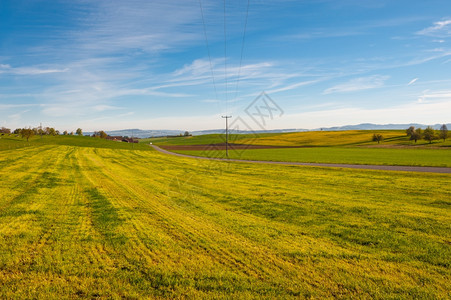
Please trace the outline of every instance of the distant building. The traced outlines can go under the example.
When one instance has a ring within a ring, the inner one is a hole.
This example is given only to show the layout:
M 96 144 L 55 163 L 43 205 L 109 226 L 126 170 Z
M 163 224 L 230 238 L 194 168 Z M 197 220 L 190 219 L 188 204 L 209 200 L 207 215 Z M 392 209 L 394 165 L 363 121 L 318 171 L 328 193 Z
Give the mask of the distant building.
M 107 136 L 106 139 L 109 140 L 121 142 L 123 141 L 123 137 L 121 136 Z
M 137 138 L 122 138 L 122 142 L 133 143 L 138 143 L 139 141 L 139 139 Z
M 106 139 L 108 140 L 120 142 L 135 143 L 139 143 L 139 138 L 134 137 L 132 138 L 120 136 L 107 136 Z

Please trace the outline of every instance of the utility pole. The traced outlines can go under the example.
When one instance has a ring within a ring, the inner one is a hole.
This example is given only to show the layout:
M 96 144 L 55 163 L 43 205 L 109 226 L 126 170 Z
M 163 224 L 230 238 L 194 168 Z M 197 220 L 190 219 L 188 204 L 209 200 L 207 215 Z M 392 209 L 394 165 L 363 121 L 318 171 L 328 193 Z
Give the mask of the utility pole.
M 226 155 L 227 159 L 229 157 L 228 152 L 228 119 L 233 117 L 231 116 L 229 116 L 225 115 L 227 116 L 223 116 L 221 117 L 226 119 Z

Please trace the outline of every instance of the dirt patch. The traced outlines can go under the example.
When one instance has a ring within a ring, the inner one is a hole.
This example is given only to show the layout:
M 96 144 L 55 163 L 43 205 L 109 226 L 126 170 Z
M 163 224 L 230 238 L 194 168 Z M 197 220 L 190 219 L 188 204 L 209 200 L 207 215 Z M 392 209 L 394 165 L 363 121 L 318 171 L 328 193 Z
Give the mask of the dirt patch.
M 196 151 L 219 150 L 226 150 L 226 143 L 218 143 L 220 144 L 215 144 L 193 145 L 163 145 L 158 147 L 168 150 L 175 151 L 179 150 Z M 266 149 L 287 148 L 299 148 L 299 146 L 280 146 L 258 145 L 234 144 L 229 144 L 229 150 L 234 150 L 257 149 Z

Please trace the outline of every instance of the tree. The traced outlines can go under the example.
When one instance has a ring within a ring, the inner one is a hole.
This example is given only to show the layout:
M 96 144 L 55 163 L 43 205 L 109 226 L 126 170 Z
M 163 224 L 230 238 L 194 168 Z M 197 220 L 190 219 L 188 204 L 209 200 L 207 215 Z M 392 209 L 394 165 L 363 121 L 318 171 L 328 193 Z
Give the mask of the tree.
M 416 141 L 422 138 L 422 131 L 421 129 L 417 129 L 417 130 L 413 132 L 410 136 L 410 140 L 414 140 L 416 144 L 418 142 Z
M 6 134 L 10 134 L 11 132 L 12 131 L 8 128 L 2 127 L 0 129 L 0 133 Z
M 56 130 L 53 128 L 48 128 L 48 134 L 53 136 L 56 135 Z
M 63 130 L 63 135 L 68 135 L 68 133 L 66 129 L 64 132 Z
M 107 133 L 102 130 L 99 132 L 100 138 L 104 139 L 108 136 Z
M 383 140 L 383 136 L 380 134 L 374 134 L 372 139 L 373 141 L 377 141 L 378 143 L 378 144 Z
M 93 137 L 97 137 L 105 139 L 108 136 L 107 133 L 102 130 L 100 131 L 95 131 L 93 135 Z
M 13 134 L 17 134 L 15 135 L 20 134 L 21 129 L 20 128 L 16 128 L 13 133 Z
M 423 135 L 424 139 L 428 141 L 429 141 L 430 145 L 431 144 L 433 140 L 437 139 L 437 136 L 433 128 L 429 126 L 424 130 Z
M 415 127 L 414 126 L 410 126 L 407 130 L 406 128 L 406 132 L 407 136 L 411 136 L 415 131 Z
M 448 130 L 446 124 L 443 124 L 440 129 L 439 137 L 445 141 L 448 136 Z
M 190 133 L 187 131 L 185 131 L 184 136 L 190 136 Z
M 22 138 L 26 138 L 28 143 L 29 139 L 29 138 L 33 137 L 35 133 L 33 129 L 29 128 L 24 128 L 20 130 L 20 136 L 21 134 Z
M 76 133 L 78 136 L 82 136 L 83 134 L 81 127 L 80 129 L 79 127 L 76 131 Z

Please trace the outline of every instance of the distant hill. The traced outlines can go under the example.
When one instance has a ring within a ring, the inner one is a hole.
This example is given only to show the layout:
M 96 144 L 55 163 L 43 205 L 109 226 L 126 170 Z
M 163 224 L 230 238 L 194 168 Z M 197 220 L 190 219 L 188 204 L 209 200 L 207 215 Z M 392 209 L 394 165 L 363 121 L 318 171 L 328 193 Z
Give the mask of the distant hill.
M 407 129 L 408 127 L 413 126 L 416 128 L 425 128 L 430 126 L 437 130 L 443 125 L 441 124 L 428 125 L 415 123 L 405 124 L 381 124 L 363 123 L 356 125 L 349 125 L 334 127 L 328 127 L 313 129 L 314 130 L 296 128 L 288 129 L 262 130 L 253 131 L 256 133 L 287 133 L 292 132 L 315 131 L 323 130 L 324 131 L 361 130 L 386 130 L 390 129 L 397 130 Z M 112 136 L 132 136 L 140 138 L 172 136 L 184 134 L 185 130 L 152 130 L 130 129 L 107 131 L 105 132 Z M 190 134 L 194 135 L 217 134 L 224 133 L 225 129 L 214 129 L 212 130 L 190 131 Z M 230 130 L 229 133 L 240 134 L 250 133 L 249 131 L 235 130 Z M 447 127 L 451 130 L 451 123 L 447 123 Z M 84 132 L 88 134 L 92 136 L 93 132 Z

